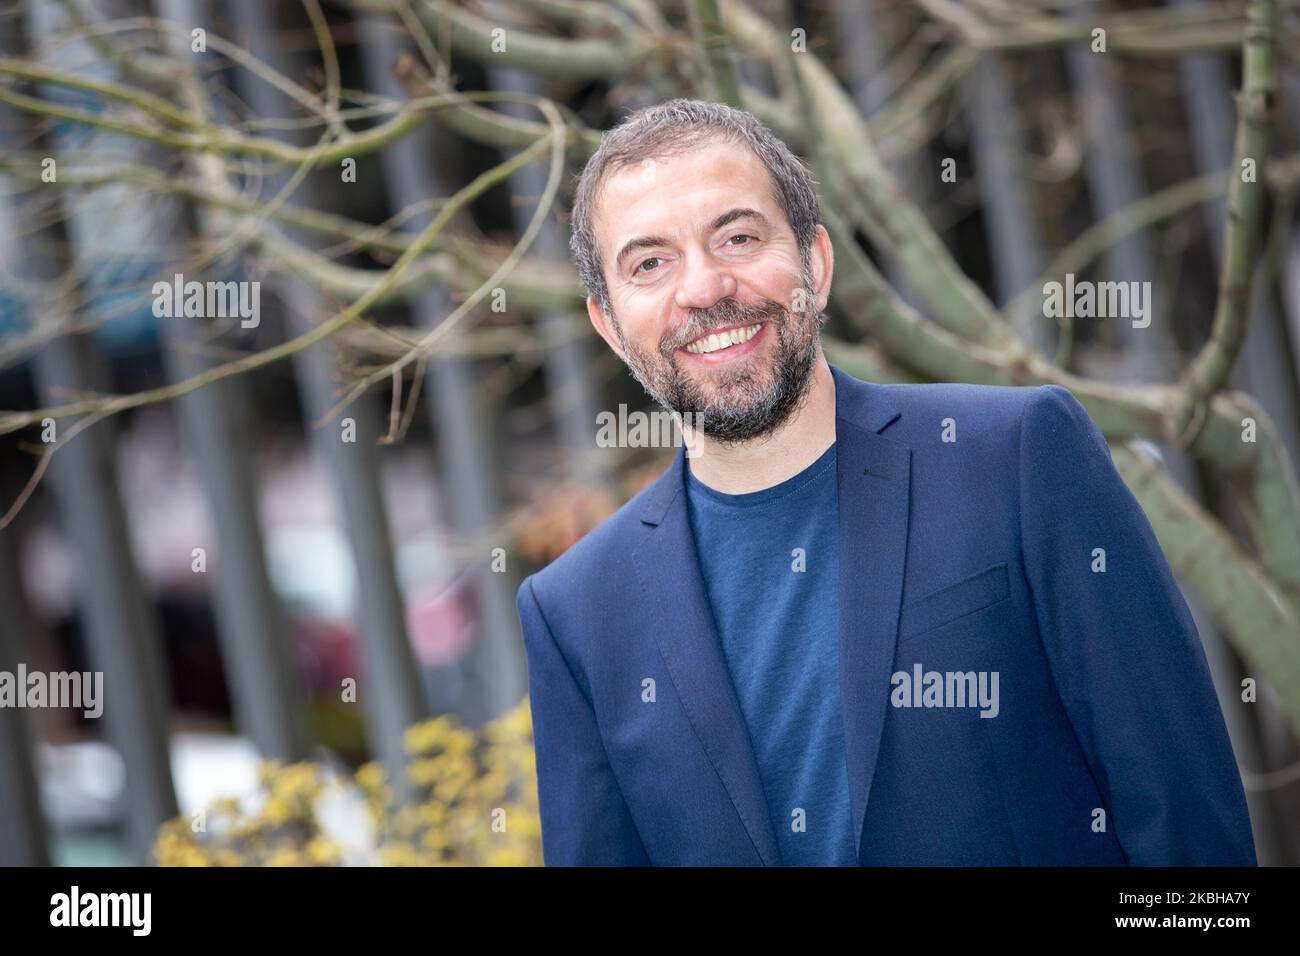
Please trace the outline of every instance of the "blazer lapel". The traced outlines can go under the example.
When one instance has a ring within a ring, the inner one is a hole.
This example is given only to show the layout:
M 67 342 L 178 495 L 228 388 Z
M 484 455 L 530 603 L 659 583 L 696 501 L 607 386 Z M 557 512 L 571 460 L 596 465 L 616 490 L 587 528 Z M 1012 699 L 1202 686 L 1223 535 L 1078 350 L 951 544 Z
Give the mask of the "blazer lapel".
M 910 498 L 910 448 L 876 434 L 900 415 L 881 388 L 858 381 L 831 365 L 836 384 L 838 508 L 840 558 L 839 671 L 850 800 L 855 830 L 855 848 L 860 858 L 862 829 L 878 756 L 885 719 L 899 623 Z
M 747 727 L 738 702 L 708 602 L 686 504 L 684 486 L 685 446 L 681 445 L 669 470 L 650 489 L 640 518 L 647 527 L 644 540 L 634 556 L 646 605 L 652 614 L 653 631 L 670 676 L 692 726 L 723 783 L 751 840 L 755 854 L 764 866 L 780 866 L 781 861 Z

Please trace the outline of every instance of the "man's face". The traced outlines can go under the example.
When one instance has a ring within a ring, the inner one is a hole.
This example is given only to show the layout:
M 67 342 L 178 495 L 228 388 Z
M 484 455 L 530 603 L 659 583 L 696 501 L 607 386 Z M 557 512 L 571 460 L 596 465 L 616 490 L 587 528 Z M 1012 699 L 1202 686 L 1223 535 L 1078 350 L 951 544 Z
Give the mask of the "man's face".
M 593 324 L 655 401 L 674 412 L 690 415 L 707 436 L 727 444 L 764 435 L 786 420 L 804 398 L 819 350 L 818 333 L 833 264 L 828 236 L 820 225 L 807 270 L 803 267 L 796 239 L 781 206 L 773 199 L 771 176 L 758 158 L 742 143 L 711 143 L 679 155 L 620 169 L 606 178 L 593 216 L 613 312 L 607 315 L 592 298 L 587 305 Z

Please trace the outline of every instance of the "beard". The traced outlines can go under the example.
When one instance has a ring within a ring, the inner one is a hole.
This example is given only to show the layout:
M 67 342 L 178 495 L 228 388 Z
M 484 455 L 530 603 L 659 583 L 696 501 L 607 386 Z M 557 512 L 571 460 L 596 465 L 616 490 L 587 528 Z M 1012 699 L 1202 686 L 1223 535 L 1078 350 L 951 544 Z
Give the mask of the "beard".
M 818 351 L 820 328 L 825 318 L 817 307 L 810 274 L 803 277 L 805 301 L 812 304 L 808 313 L 793 312 L 770 298 L 757 305 L 745 305 L 728 298 L 705 310 L 691 310 L 688 322 L 677 334 L 662 342 L 656 355 L 628 342 L 611 310 L 610 318 L 625 353 L 629 370 L 655 402 L 713 440 L 728 445 L 750 441 L 770 433 L 788 419 L 805 401 Z M 766 322 L 776 339 L 771 357 L 765 360 L 756 353 L 724 366 L 686 369 L 679 364 L 678 348 L 720 327 L 751 324 Z

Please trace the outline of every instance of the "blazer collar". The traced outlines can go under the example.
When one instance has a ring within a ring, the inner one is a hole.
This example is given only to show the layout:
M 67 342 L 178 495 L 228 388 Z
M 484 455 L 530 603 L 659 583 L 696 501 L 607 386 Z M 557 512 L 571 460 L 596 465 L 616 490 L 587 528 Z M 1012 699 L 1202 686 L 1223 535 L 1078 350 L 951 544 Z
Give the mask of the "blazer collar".
M 900 413 L 882 386 L 857 379 L 828 362 L 836 388 L 837 449 L 843 447 L 840 443 L 845 439 L 844 425 L 875 435 L 897 418 Z M 684 442 L 678 449 L 669 468 L 646 489 L 639 514 L 643 521 L 652 526 L 660 524 L 679 493 L 684 490 L 685 446 Z
M 860 859 L 863 822 L 879 753 L 899 621 L 910 496 L 910 448 L 878 434 L 900 415 L 884 387 L 856 379 L 831 364 L 835 384 L 840 566 L 838 653 L 842 712 L 855 846 Z M 689 720 L 733 802 L 761 864 L 780 865 L 779 852 L 748 733 L 712 617 L 687 512 L 684 489 L 685 449 L 682 445 L 668 470 L 647 490 L 638 513 L 646 531 L 634 557 L 656 639 Z

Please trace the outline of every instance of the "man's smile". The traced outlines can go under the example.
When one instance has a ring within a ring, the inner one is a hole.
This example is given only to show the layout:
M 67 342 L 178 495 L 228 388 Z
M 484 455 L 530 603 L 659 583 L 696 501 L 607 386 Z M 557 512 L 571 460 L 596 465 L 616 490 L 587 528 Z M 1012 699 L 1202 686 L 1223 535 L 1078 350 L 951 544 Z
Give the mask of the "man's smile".
M 761 333 L 769 323 L 765 321 L 744 325 L 735 325 L 712 331 L 681 347 L 678 351 L 688 353 L 696 360 L 711 363 L 730 361 L 752 352 L 758 345 L 761 338 Z

